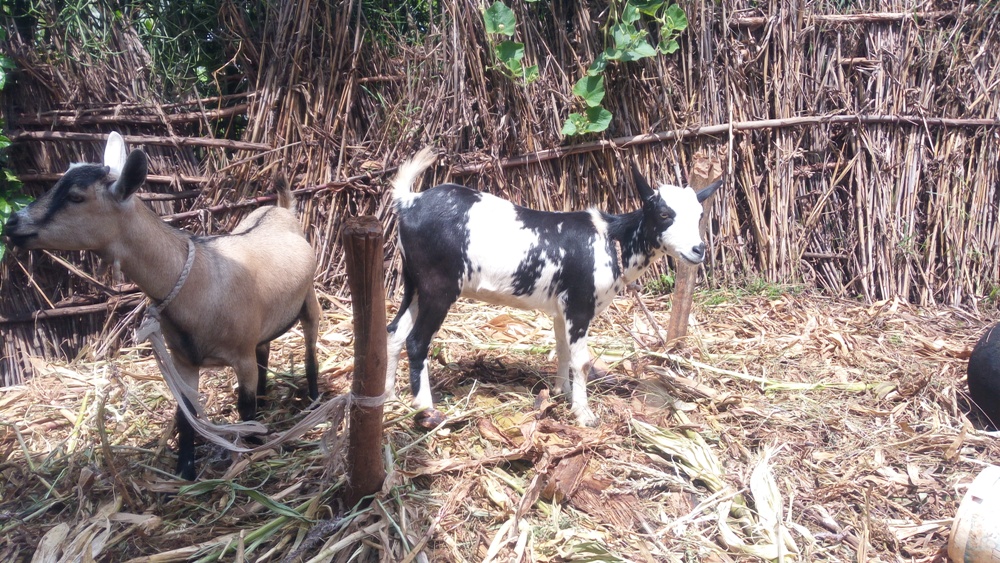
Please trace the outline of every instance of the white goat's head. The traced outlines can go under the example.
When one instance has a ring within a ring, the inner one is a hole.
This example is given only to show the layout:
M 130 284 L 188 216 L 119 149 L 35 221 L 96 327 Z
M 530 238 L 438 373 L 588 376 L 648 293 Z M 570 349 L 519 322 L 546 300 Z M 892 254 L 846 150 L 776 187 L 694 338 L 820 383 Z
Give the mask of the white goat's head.
M 96 250 L 105 248 L 120 236 L 118 215 L 132 212 L 135 202 L 131 196 L 144 183 L 147 173 L 147 158 L 141 150 L 135 150 L 127 155 L 124 141 L 118 133 L 111 133 L 106 146 L 103 164 L 72 164 L 55 186 L 33 203 L 10 217 L 3 233 L 14 246 L 31 249 L 80 250 Z

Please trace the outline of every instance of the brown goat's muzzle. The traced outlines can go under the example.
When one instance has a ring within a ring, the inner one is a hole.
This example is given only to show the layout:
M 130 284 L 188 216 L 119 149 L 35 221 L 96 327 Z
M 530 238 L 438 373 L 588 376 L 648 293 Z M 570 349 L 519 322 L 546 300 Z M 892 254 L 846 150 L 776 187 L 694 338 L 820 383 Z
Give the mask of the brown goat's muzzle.
M 28 248 L 31 240 L 37 237 L 37 233 L 25 232 L 23 227 L 20 221 L 20 217 L 18 213 L 14 213 L 9 217 L 2 234 L 5 241 L 11 246 L 17 248 Z

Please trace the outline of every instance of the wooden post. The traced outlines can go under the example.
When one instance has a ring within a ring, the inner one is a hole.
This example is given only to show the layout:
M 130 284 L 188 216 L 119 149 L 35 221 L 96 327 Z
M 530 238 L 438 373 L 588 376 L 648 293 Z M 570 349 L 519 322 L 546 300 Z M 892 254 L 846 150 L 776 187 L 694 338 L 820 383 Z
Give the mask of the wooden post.
M 668 323 L 667 338 L 668 344 L 685 337 L 687 333 L 689 318 L 693 303 L 693 291 L 697 278 L 698 267 L 678 258 L 675 274 L 675 284 L 671 299 L 672 306 Z
M 381 397 L 385 390 L 387 339 L 384 288 L 382 224 L 373 216 L 364 216 L 347 219 L 343 234 L 348 280 L 352 297 L 355 340 L 354 372 L 351 392 L 358 397 Z M 378 491 L 381 487 L 386 475 L 382 453 L 383 435 L 383 405 L 366 408 L 353 403 L 349 416 L 349 434 L 347 466 L 348 477 L 344 499 L 347 507 L 354 507 L 359 500 Z

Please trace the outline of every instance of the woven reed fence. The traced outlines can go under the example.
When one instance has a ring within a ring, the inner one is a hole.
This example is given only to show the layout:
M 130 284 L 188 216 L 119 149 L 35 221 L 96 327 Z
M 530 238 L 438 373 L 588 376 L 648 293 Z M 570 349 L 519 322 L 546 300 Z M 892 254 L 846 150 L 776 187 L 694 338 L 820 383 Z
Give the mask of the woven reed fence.
M 220 3 L 214 33 L 229 63 L 207 72 L 225 95 L 202 99 L 158 77 L 154 57 L 134 32 L 141 15 L 127 11 L 66 33 L 57 14 L 39 8 L 29 19 L 4 21 L 10 35 L 4 47 L 19 63 L 13 80 L 0 96 L 14 144 L 9 161 L 33 195 L 43 192 L 72 161 L 98 159 L 106 132 L 118 130 L 151 155 L 151 176 L 145 199 L 176 225 L 202 233 L 225 232 L 252 207 L 266 202 L 268 176 L 279 166 L 294 178 L 304 225 L 322 260 L 316 280 L 332 294 L 345 292 L 344 263 L 337 236 L 345 216 L 374 213 L 393 229 L 385 177 L 398 163 L 427 142 L 441 147 L 445 163 L 426 182 L 456 181 L 538 208 L 564 210 L 595 206 L 617 213 L 635 208 L 635 198 L 625 172 L 632 157 L 654 178 L 670 182 L 683 173 L 724 171 L 730 181 L 713 204 L 710 260 L 702 271 L 708 284 L 734 286 L 752 280 L 812 286 L 835 294 L 875 300 L 896 296 L 921 304 L 971 304 L 998 291 L 998 224 L 1000 48 L 998 2 L 977 5 L 938 1 L 683 1 L 690 23 L 677 54 L 615 66 L 607 74 L 607 108 L 616 116 L 606 134 L 564 140 L 559 129 L 575 103 L 570 88 L 604 46 L 605 2 L 508 2 L 518 16 L 518 39 L 526 44 L 526 59 L 540 68 L 540 80 L 526 86 L 495 69 L 477 1 L 441 0 L 400 16 L 378 2 L 306 2 Z M 125 342 L 141 304 L 135 289 L 101 269 L 94 257 L 78 253 L 22 253 L 8 256 L 0 266 L 0 369 L 3 383 L 15 383 L 30 366 L 30 356 L 69 357 L 110 354 Z M 389 287 L 395 287 L 397 251 L 391 242 L 386 250 Z

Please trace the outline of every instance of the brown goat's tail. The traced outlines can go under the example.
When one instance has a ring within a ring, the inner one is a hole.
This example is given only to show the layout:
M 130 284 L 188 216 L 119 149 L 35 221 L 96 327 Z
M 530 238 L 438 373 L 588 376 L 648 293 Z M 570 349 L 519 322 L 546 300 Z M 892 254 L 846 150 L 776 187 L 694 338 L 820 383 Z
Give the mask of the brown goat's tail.
M 288 182 L 285 176 L 282 172 L 276 172 L 273 179 L 274 189 L 277 195 L 277 202 L 278 206 L 294 211 L 295 203 L 294 197 L 289 188 Z

